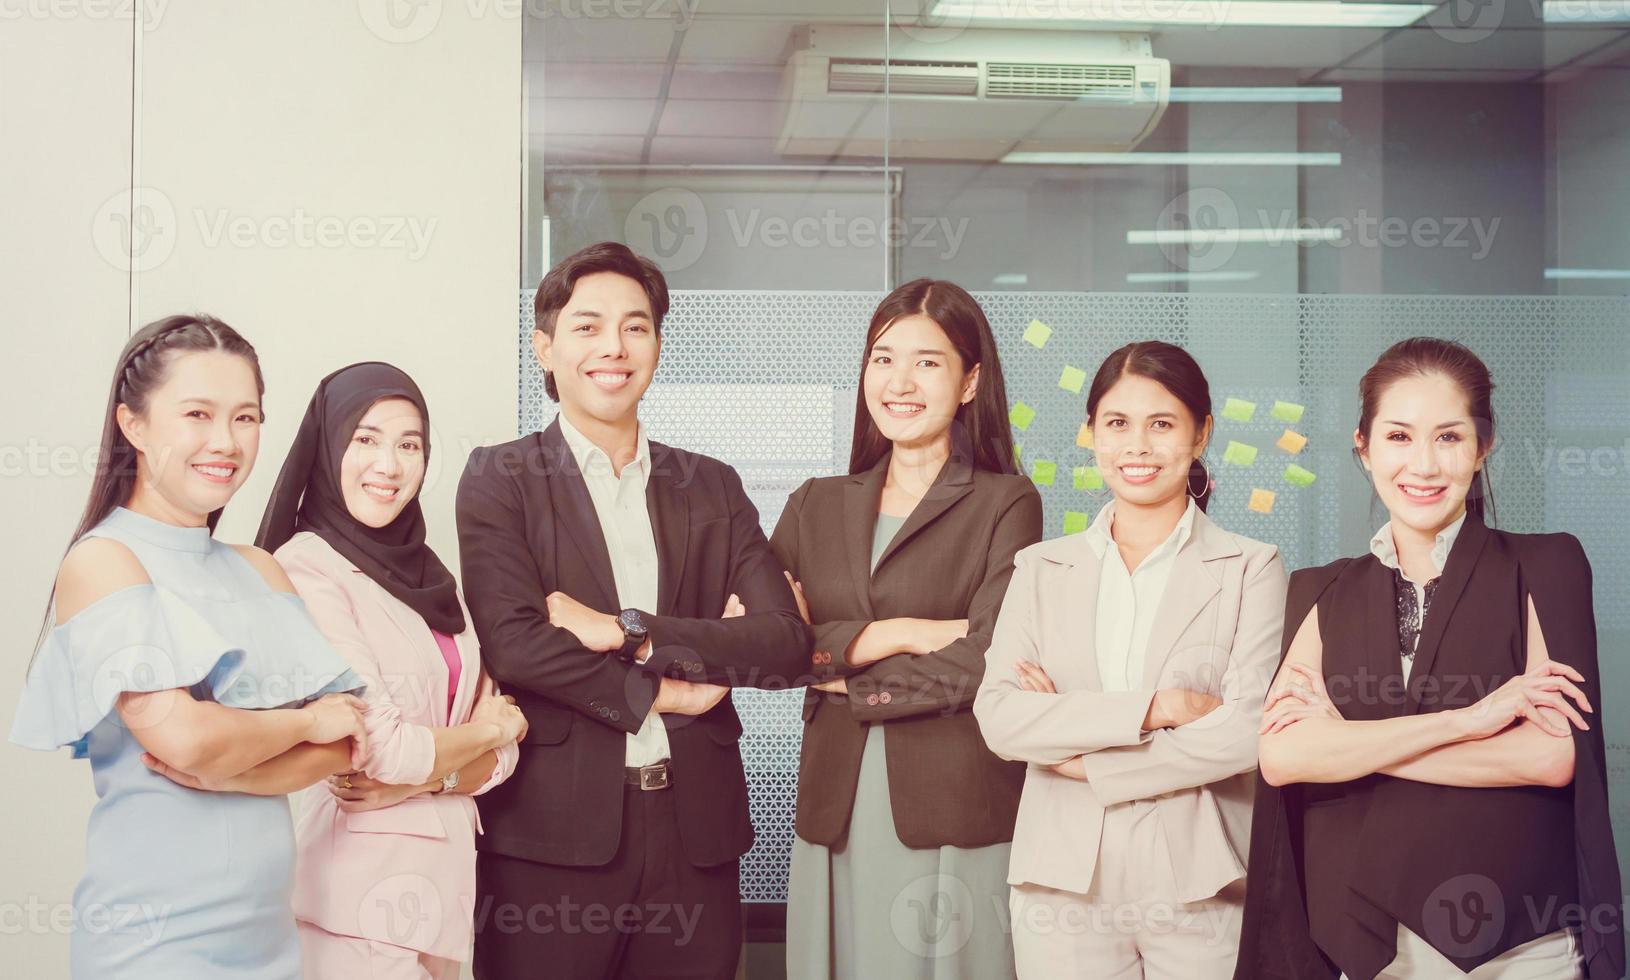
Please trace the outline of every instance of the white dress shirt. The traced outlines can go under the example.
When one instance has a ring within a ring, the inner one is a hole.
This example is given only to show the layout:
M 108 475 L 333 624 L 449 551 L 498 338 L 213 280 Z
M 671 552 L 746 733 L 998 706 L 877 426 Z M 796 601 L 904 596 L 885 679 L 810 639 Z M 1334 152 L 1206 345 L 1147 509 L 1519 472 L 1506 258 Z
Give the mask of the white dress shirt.
M 581 473 L 593 503 L 610 560 L 619 607 L 640 609 L 655 613 L 658 599 L 658 553 L 645 497 L 650 468 L 649 443 L 642 424 L 639 428 L 635 457 L 617 474 L 608 455 L 575 428 L 561 411 L 558 417 L 561 431 Z M 654 710 L 646 716 L 638 733 L 627 735 L 625 765 L 635 767 L 653 764 L 669 756 L 669 743 L 664 723 Z
M 1417 582 L 1402 571 L 1392 530 L 1392 523 L 1389 519 L 1373 536 L 1370 543 L 1371 552 L 1387 567 L 1398 571 L 1413 586 L 1416 593 L 1416 611 L 1423 621 L 1426 610 L 1426 583 Z M 1439 575 L 1443 572 L 1450 552 L 1466 518 L 1466 514 L 1462 513 L 1461 517 L 1436 534 L 1431 554 L 1432 561 Z M 1404 679 L 1408 681 L 1413 665 L 1413 658 L 1404 658 L 1402 663 Z M 1418 648 L 1421 623 L 1416 623 L 1416 644 Z
M 1111 533 L 1115 506 L 1114 500 L 1103 508 L 1087 531 L 1087 541 L 1101 561 L 1101 573 L 1096 606 L 1096 658 L 1104 692 L 1139 690 L 1143 685 L 1143 667 L 1148 640 L 1178 552 L 1192 534 L 1197 509 L 1192 499 L 1168 538 L 1129 573 Z

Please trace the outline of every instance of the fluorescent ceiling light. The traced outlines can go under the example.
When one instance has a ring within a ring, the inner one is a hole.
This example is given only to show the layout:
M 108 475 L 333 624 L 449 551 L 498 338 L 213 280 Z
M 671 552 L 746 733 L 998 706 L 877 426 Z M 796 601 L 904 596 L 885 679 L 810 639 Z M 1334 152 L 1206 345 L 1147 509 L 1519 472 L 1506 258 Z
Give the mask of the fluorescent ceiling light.
M 1541 19 L 1548 24 L 1611 23 L 1630 22 L 1630 0 L 1544 0 Z
M 995 276 L 993 280 L 993 285 L 1024 285 L 1028 284 L 1028 275 L 1024 273 L 1003 273 Z
M 1617 269 L 1563 268 L 1546 268 L 1544 272 L 1544 278 L 1548 280 L 1630 280 L 1630 269 L 1621 270 Z
M 1209 28 L 1252 26 L 1386 28 L 1409 26 L 1436 8 L 1436 4 L 1360 2 L 1341 2 L 1337 0 L 937 0 L 925 22 L 930 24 L 949 23 L 999 24 L 1081 26 L 1114 25 L 1187 26 Z M 1603 0 L 1559 0 L 1574 3 L 1595 3 Z
M 1242 270 L 1236 271 L 1220 270 L 1205 272 L 1179 272 L 1127 273 L 1126 282 L 1130 284 L 1147 283 L 1191 282 L 1239 282 L 1255 280 L 1261 273 L 1253 270 Z
M 1215 87 L 1172 87 L 1169 91 L 1169 103 L 1338 103 L 1342 101 L 1342 89 L 1337 86 L 1276 87 L 1219 86 Z
M 1183 245 L 1212 244 L 1272 244 L 1335 241 L 1341 240 L 1342 233 L 1340 228 L 1232 228 L 1228 229 L 1173 229 L 1129 230 L 1126 235 L 1126 244 L 1179 244 Z
M 1340 166 L 1341 153 L 1261 152 L 1111 152 L 1017 151 L 1006 154 L 1001 163 L 1071 165 L 1176 165 L 1199 166 L 1203 165 L 1272 166 Z

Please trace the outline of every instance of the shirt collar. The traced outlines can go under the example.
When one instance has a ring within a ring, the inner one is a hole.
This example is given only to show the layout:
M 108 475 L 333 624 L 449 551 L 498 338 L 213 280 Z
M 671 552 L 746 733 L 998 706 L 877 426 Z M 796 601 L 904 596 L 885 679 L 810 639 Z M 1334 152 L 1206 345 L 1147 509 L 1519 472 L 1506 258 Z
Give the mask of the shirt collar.
M 580 471 L 585 477 L 594 476 L 614 480 L 618 479 L 613 469 L 609 456 L 576 428 L 562 410 L 557 416 L 563 437 L 569 448 Z M 643 424 L 639 424 L 635 456 L 630 462 L 642 482 L 648 478 L 650 456 L 648 439 Z
M 1086 541 L 1101 561 L 1112 543 L 1111 529 L 1115 502 L 1111 500 L 1098 514 L 1086 532 Z M 1159 557 L 1167 551 L 1176 552 L 1191 538 L 1198 510 L 1191 497 L 1183 514 L 1167 539 L 1150 554 L 1149 558 Z
M 1435 569 L 1441 575 L 1445 568 L 1450 553 L 1467 517 L 1464 511 L 1459 518 L 1436 535 L 1431 553 Z M 1401 570 L 1395 541 L 1392 531 L 1392 523 L 1389 519 L 1373 536 L 1370 543 L 1370 552 L 1387 567 L 1396 570 Z

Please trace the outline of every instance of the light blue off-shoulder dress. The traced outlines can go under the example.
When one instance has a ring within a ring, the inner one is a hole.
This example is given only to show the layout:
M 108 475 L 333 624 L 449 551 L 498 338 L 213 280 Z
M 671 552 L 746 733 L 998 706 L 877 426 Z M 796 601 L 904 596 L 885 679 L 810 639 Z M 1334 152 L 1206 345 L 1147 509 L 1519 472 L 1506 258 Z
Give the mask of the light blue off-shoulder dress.
M 73 745 L 75 758 L 88 758 L 98 799 L 88 821 L 85 873 L 74 891 L 75 926 L 71 939 L 71 975 L 84 980 L 207 978 L 242 980 L 299 980 L 301 955 L 290 903 L 295 847 L 287 798 L 194 791 L 150 771 L 139 761 L 143 750 L 113 709 L 119 694 L 178 688 L 237 709 L 293 708 L 325 693 L 362 689 L 362 682 L 316 629 L 297 595 L 271 590 L 257 570 L 232 547 L 214 540 L 208 529 L 173 526 L 119 507 L 86 535 L 119 540 L 137 556 L 152 582 L 111 593 L 51 630 L 30 669 L 10 739 L 23 747 L 46 750 Z

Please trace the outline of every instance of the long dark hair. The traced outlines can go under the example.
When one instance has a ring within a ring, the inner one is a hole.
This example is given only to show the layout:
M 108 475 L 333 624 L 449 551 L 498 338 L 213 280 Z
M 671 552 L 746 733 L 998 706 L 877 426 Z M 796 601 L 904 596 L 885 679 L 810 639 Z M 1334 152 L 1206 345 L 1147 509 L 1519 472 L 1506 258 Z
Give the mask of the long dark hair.
M 1103 395 L 1125 375 L 1136 375 L 1159 383 L 1181 402 L 1190 413 L 1197 431 L 1202 430 L 1211 413 L 1212 402 L 1207 379 L 1195 359 L 1183 348 L 1161 341 L 1141 341 L 1128 344 L 1111 353 L 1100 366 L 1089 390 L 1087 405 L 1087 422 L 1091 424 Z M 1210 499 L 1211 478 L 1203 459 L 1197 456 L 1191 465 L 1186 488 L 1200 510 L 1205 511 Z
M 64 553 L 85 534 L 131 497 L 137 477 L 137 452 L 118 425 L 117 410 L 122 403 L 138 414 L 147 411 L 149 395 L 164 383 L 172 359 L 181 353 L 221 350 L 245 358 L 253 368 L 258 394 L 264 396 L 264 382 L 254 347 L 226 323 L 205 314 L 170 316 L 147 324 L 130 337 L 115 366 L 106 407 L 93 481 L 84 511 Z M 208 526 L 213 534 L 223 510 L 218 509 L 208 514 Z M 49 621 L 50 600 L 44 617 Z
M 1466 501 L 1467 512 L 1492 527 L 1495 515 L 1492 491 L 1487 475 L 1486 456 L 1493 449 L 1495 438 L 1495 418 L 1491 402 L 1494 385 L 1486 364 L 1467 347 L 1453 341 L 1427 337 L 1416 337 L 1399 342 L 1388 348 L 1363 376 L 1359 384 L 1361 411 L 1358 430 L 1366 452 L 1380 397 L 1391 385 L 1406 378 L 1442 374 L 1455 384 L 1467 398 L 1469 415 L 1476 431 L 1478 452 L 1485 457 L 1485 464 L 1474 474 Z M 1360 449 L 1354 446 L 1354 459 L 1359 459 Z
M 902 317 L 922 314 L 935 322 L 945 333 L 968 371 L 981 366 L 975 397 L 968 403 L 959 405 L 951 424 L 953 444 L 965 439 L 975 468 L 1009 475 L 1017 473 L 1004 383 L 994 338 L 984 311 L 968 292 L 950 281 L 921 278 L 902 284 L 882 300 L 872 316 L 862 354 L 849 473 L 869 471 L 892 447 L 876 426 L 866 405 L 864 377 L 873 345 L 888 327 Z

